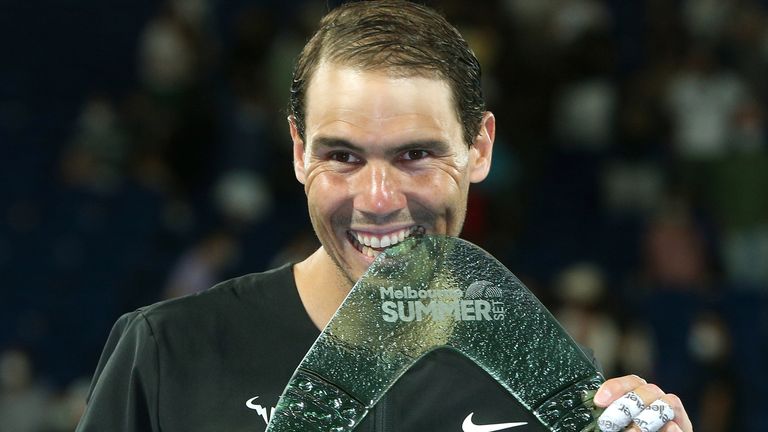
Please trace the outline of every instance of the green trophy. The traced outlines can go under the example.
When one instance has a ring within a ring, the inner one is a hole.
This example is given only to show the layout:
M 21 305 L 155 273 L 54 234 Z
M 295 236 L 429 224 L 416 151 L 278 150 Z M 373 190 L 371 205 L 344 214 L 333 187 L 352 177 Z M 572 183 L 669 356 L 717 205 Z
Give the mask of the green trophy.
M 266 432 L 335 432 L 352 431 L 385 393 L 410 367 L 426 354 L 438 348 L 453 349 L 464 355 L 488 373 L 540 421 L 550 431 L 596 431 L 597 409 L 592 402 L 592 396 L 604 379 L 590 360 L 538 300 L 511 272 L 484 250 L 466 241 L 454 237 L 424 236 L 405 241 L 380 254 L 349 294 L 302 361 L 281 396 Z

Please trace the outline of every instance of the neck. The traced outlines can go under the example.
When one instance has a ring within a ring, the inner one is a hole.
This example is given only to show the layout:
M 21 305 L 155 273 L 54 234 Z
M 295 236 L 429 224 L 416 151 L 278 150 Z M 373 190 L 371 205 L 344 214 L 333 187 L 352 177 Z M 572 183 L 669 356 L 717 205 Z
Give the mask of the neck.
M 323 329 L 346 297 L 352 286 L 349 281 L 340 271 L 329 255 L 320 247 L 319 249 L 303 261 L 294 265 L 293 271 L 294 277 L 300 298 L 308 315 L 318 329 Z

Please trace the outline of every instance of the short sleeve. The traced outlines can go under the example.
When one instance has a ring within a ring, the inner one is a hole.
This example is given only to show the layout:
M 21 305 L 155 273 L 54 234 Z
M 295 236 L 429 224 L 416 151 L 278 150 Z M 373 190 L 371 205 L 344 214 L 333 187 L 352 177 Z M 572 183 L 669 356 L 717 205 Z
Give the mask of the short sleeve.
M 159 388 L 159 364 L 157 343 L 151 327 L 140 310 L 122 316 L 114 325 L 101 356 L 91 386 L 85 411 L 75 432 L 137 432 L 160 431 L 157 411 Z

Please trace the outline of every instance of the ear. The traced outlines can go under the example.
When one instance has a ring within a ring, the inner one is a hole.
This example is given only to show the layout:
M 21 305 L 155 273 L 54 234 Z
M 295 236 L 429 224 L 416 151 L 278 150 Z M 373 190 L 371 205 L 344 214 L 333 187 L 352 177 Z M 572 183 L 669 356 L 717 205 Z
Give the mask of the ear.
M 481 121 L 481 127 L 470 148 L 470 155 L 469 178 L 472 183 L 477 183 L 483 181 L 487 176 L 491 167 L 493 145 L 495 138 L 495 116 L 490 112 L 485 112 Z
M 305 147 L 304 141 L 301 137 L 296 126 L 295 119 L 293 116 L 289 116 L 288 119 L 291 137 L 293 144 L 293 163 L 295 175 L 297 179 L 300 183 L 305 184 L 306 178 L 305 165 L 304 163 Z

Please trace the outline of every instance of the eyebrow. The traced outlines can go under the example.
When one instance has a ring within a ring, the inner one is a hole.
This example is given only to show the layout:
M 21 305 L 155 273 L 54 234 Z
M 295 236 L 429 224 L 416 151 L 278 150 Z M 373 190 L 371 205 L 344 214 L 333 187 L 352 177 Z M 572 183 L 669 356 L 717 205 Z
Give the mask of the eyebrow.
M 409 150 L 420 149 L 431 150 L 438 154 L 446 154 L 450 152 L 450 147 L 448 143 L 440 140 L 435 140 L 427 139 L 425 140 L 417 140 L 404 143 L 399 145 L 388 151 L 389 153 L 398 154 Z M 319 148 L 340 148 L 363 154 L 365 151 L 363 147 L 359 145 L 342 138 L 332 137 L 317 137 L 312 142 Z
M 355 144 L 347 140 L 341 138 L 329 137 L 318 137 L 313 140 L 313 142 L 317 148 L 342 148 L 350 150 L 356 152 L 360 153 L 363 151 L 362 147 Z

